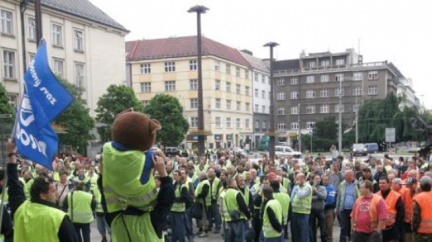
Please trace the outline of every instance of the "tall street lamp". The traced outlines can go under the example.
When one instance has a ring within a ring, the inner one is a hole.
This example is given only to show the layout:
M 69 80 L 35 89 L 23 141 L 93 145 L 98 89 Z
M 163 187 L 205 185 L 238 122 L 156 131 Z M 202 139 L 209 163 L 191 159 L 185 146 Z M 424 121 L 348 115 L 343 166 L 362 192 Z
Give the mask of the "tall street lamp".
M 339 105 L 338 109 L 339 113 L 338 126 L 339 126 L 338 131 L 338 151 L 340 155 L 342 152 L 342 78 L 339 78 Z
M 201 28 L 201 14 L 207 12 L 205 11 L 210 10 L 204 6 L 200 5 L 196 5 L 188 10 L 189 13 L 197 12 L 197 55 L 198 61 L 197 59 L 198 71 L 198 129 L 199 133 L 203 133 L 198 135 L 198 155 L 200 156 L 204 155 L 205 148 L 204 143 L 204 120 L 203 101 L 203 97 L 202 74 L 202 50 L 201 45 L 202 47 Z
M 274 103 L 275 105 L 274 99 L 275 95 L 274 94 L 273 71 L 273 48 L 279 45 L 275 42 L 269 42 L 264 45 L 264 47 L 269 47 L 270 49 L 270 101 L 270 130 L 269 151 L 269 156 L 271 160 L 274 160 L 275 156 L 275 138 L 276 134 L 275 125 L 275 121 L 274 114 L 275 116 L 274 107 Z

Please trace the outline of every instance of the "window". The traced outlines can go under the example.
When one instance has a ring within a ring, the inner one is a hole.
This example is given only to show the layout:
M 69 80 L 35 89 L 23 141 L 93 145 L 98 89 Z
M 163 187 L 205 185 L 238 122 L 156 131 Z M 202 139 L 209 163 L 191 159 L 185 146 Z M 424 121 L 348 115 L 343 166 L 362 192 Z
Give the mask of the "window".
M 227 128 L 231 128 L 231 117 L 227 117 L 226 120 L 226 126 Z
M 215 82 L 215 90 L 220 90 L 221 82 L 220 80 L 216 79 Z
M 259 105 L 257 104 L 255 104 L 255 110 L 254 108 L 255 112 L 259 112 Z
M 378 80 L 378 71 L 371 71 L 369 72 L 368 73 L 368 80 Z
M 236 76 L 239 77 L 240 77 L 240 67 L 236 67 Z
M 245 95 L 248 96 L 249 96 L 249 90 L 250 88 L 246 86 L 245 89 Z
M 245 71 L 245 79 L 249 79 L 249 72 L 246 68 Z
M 16 78 L 15 71 L 15 52 L 3 50 L 3 77 L 6 78 L 10 79 L 14 79 Z
M 241 110 L 241 103 L 242 102 L 238 101 L 236 103 L 236 110 L 239 111 Z
M 339 112 L 339 104 L 336 104 L 334 110 L 335 113 L 338 113 Z M 340 107 L 341 107 L 340 110 L 342 112 L 344 112 L 344 105 L 343 103 Z
M 345 65 L 345 59 L 336 59 L 335 64 L 337 66 L 341 66 Z
M 261 75 L 261 81 L 263 84 L 266 83 L 266 79 L 267 79 L 265 75 Z
M 193 128 L 197 128 L 198 126 L 198 117 L 191 117 L 190 122 L 190 127 Z
M 368 95 L 377 95 L 378 93 L 378 87 L 375 85 L 371 86 L 369 86 L 368 89 Z
M 190 90 L 198 90 L 198 80 L 196 79 L 191 79 L 190 82 Z
M 298 111 L 298 106 L 292 106 L 291 108 L 291 112 L 289 112 L 293 115 L 297 115 L 299 110 Z
M 330 106 L 328 105 L 321 105 L 320 108 L 320 113 L 329 113 L 330 111 Z
M 150 93 L 151 91 L 151 82 L 142 82 L 144 83 L 140 83 L 141 91 L 141 93 Z
M 257 99 L 259 96 L 259 90 L 258 89 L 254 89 L 254 95 Z
M 226 82 L 226 92 L 231 92 L 231 83 L 230 82 Z
M 277 95 L 277 100 L 285 100 L 285 92 L 278 92 Z
M 298 91 L 292 91 L 290 94 L 290 98 L 293 99 L 298 99 Z
M 249 129 L 250 127 L 250 120 L 249 119 L 245 119 L 245 128 Z
M 306 113 L 309 114 L 314 114 L 315 112 L 315 106 L 313 105 L 307 105 L 306 108 Z
M 221 117 L 216 117 L 216 122 L 215 120 L 216 126 L 217 128 L 221 128 L 222 127 L 221 124 Z
M 320 82 L 323 83 L 329 82 L 329 75 L 321 75 L 320 78 Z
M 255 129 L 257 129 L 257 131 L 260 127 L 260 122 L 259 121 L 255 121 Z
M 76 63 L 75 66 L 75 82 L 78 87 L 82 87 L 86 86 L 84 84 L 85 79 L 84 76 L 84 64 L 78 63 Z
M 259 73 L 255 72 L 254 73 L 254 81 L 257 82 L 258 82 L 259 77 Z
M 297 122 L 292 122 L 291 125 L 291 130 L 298 130 L 299 128 L 299 123 Z
M 265 130 L 266 128 L 266 122 L 264 120 L 262 123 L 262 129 Z
M 278 125 L 278 130 L 285 130 L 286 128 L 286 123 L 284 122 L 279 122 Z
M 298 83 L 298 78 L 296 77 L 294 77 L 290 79 L 290 85 L 297 85 Z
M 231 110 L 231 100 L 226 100 L 226 108 L 227 110 Z
M 278 110 L 278 115 L 285 115 L 285 107 L 279 107 Z
M 197 60 L 190 60 L 189 62 L 189 66 L 191 71 L 197 70 Z
M 216 109 L 221 109 L 221 99 L 220 98 L 216 98 L 215 103 Z
M 171 62 L 173 61 L 169 62 L 165 62 L 165 72 L 175 72 L 175 62 Z
M 359 81 L 363 80 L 363 73 L 361 72 L 355 72 L 357 73 L 353 73 L 353 81 Z
M 241 92 L 241 86 L 238 84 L 236 84 L 236 94 L 240 94 Z
M 340 96 L 344 96 L 344 88 L 341 89 L 337 88 L 336 88 L 334 92 L 334 96 L 339 97 Z
M 330 60 L 321 60 L 321 67 L 329 67 L 330 65 Z
M 193 109 L 197 109 L 198 107 L 198 99 L 196 98 L 191 98 L 190 101 L 190 108 Z
M 265 113 L 266 111 L 266 106 L 264 105 L 262 105 L 262 113 Z
M 142 102 L 143 106 L 148 106 L 150 103 L 150 101 L 148 100 L 143 100 Z
M 3 34 L 12 35 L 13 35 L 13 27 L 12 16 L 12 12 L 4 10 L 1 10 L 1 31 Z
M 315 82 L 315 77 L 313 76 L 307 76 L 306 79 L 306 83 L 310 84 Z
M 62 26 L 57 24 L 53 24 L 52 27 L 53 45 L 58 46 L 63 46 L 62 30 Z
M 228 64 L 226 64 L 226 72 L 227 74 L 231 74 L 231 66 Z
M 315 96 L 315 91 L 313 90 L 307 90 L 306 93 L 306 98 L 314 98 Z
M 329 97 L 329 89 L 322 89 L 320 92 L 320 97 Z
M 266 98 L 266 91 L 263 90 L 262 93 L 262 97 L 261 95 L 262 99 L 264 99 Z
M 248 113 L 250 110 L 250 103 L 245 103 L 245 109 Z
M 53 71 L 55 75 L 59 75 L 57 76 L 63 77 L 64 73 L 63 69 L 63 65 L 64 61 L 59 59 L 54 59 Z
M 216 60 L 215 64 L 214 68 L 215 66 L 215 71 L 219 71 L 220 69 L 220 63 L 221 62 L 217 61 Z
M 285 86 L 285 79 L 283 78 L 278 78 L 277 81 L 277 86 Z
M 357 96 L 362 95 L 362 87 L 354 87 L 352 90 L 352 95 Z
M 33 18 L 28 18 L 28 38 L 29 40 L 36 41 L 36 28 L 35 19 Z
M 241 119 L 240 118 L 236 118 L 236 128 L 241 128 Z
M 176 82 L 174 81 L 165 81 L 165 91 L 175 91 L 176 89 Z
M 307 66 L 311 68 L 316 67 L 316 62 L 315 61 L 311 61 L 307 63 L 309 64 Z
M 306 128 L 309 129 L 314 129 L 315 126 L 315 122 L 309 121 L 306 123 Z
M 83 32 L 84 31 L 78 30 L 74 30 L 74 50 L 79 51 L 83 51 L 84 49 Z
M 339 82 L 344 80 L 344 74 L 336 74 L 335 77 L 336 82 Z
M 141 74 L 147 74 L 151 73 L 151 64 L 149 63 L 143 63 L 145 64 L 140 64 L 140 70 Z

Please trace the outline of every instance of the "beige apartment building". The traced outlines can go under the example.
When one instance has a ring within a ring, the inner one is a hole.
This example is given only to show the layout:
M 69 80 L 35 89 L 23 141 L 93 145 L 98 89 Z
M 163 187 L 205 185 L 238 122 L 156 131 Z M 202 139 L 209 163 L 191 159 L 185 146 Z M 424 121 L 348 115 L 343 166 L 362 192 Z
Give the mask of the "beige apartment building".
M 340 109 L 342 113 L 342 122 L 348 127 L 353 127 L 355 122 L 356 108 L 369 99 L 384 99 L 389 93 L 397 94 L 397 88 L 400 79 L 404 78 L 402 74 L 392 63 L 385 61 L 363 63 L 363 57 L 352 49 L 348 49 L 344 52 L 336 53 L 325 52 L 321 53 L 300 54 L 299 59 L 276 61 L 274 67 L 274 77 L 276 101 L 275 111 L 277 128 L 280 132 L 279 141 L 291 141 L 297 138 L 299 133 L 307 134 L 311 132 L 316 122 L 327 116 L 335 116 L 337 121 Z M 339 99 L 341 95 L 342 104 L 339 108 Z
M 238 50 L 204 37 L 202 37 L 202 67 L 203 89 L 204 119 L 204 129 L 208 134 L 206 138 L 206 148 L 246 146 L 252 142 L 253 123 L 252 106 L 252 76 L 248 62 L 244 59 Z M 178 98 L 183 107 L 184 117 L 189 121 L 190 129 L 185 138 L 185 144 L 189 147 L 195 147 L 198 138 L 193 133 L 197 131 L 198 112 L 197 49 L 197 40 L 196 36 L 172 38 L 130 41 L 126 43 L 128 82 L 133 88 L 138 98 L 145 106 L 157 94 L 168 94 Z
M 87 0 L 64 0 L 60 1 L 50 0 L 41 0 L 42 6 L 42 20 L 43 38 L 47 41 L 49 63 L 54 73 L 66 79 L 70 82 L 84 88 L 83 98 L 91 112 L 91 116 L 95 116 L 94 112 L 99 97 L 105 93 L 108 86 L 112 84 L 125 84 L 125 42 L 124 37 L 129 31 Z M 0 0 L 0 50 L 1 54 L 0 61 L 0 73 L 1 81 L 6 89 L 12 105 L 16 107 L 23 92 L 23 83 L 24 63 L 30 63 L 36 52 L 36 37 L 35 16 L 33 4 L 29 3 L 23 15 L 24 21 L 21 21 L 20 6 L 21 1 L 15 0 Z M 23 46 L 23 40 L 25 44 L 25 54 Z

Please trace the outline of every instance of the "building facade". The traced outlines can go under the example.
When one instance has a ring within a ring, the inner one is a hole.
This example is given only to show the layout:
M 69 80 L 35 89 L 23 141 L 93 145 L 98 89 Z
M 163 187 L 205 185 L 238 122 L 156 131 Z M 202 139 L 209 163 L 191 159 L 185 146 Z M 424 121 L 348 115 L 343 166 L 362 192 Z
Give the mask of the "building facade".
M 409 78 L 401 78 L 398 85 L 397 86 L 397 96 L 402 98 L 402 100 L 399 106 L 402 110 L 405 107 L 412 107 L 414 106 L 419 107 L 419 103 L 417 103 L 416 98 L 415 92 L 413 88 L 413 84 L 411 79 Z
M 264 149 L 260 146 L 265 146 L 265 144 L 259 145 L 266 142 L 268 138 L 265 133 L 270 129 L 270 84 L 270 71 L 267 65 L 263 60 L 253 56 L 252 52 L 245 50 L 244 49 L 241 53 L 244 58 L 250 63 L 252 69 L 251 70 L 253 74 L 253 80 L 252 84 L 253 92 L 253 139 L 251 146 L 252 149 Z
M 55 74 L 84 89 L 83 97 L 91 114 L 94 118 L 98 98 L 105 93 L 108 86 L 112 84 L 123 84 L 125 80 L 124 36 L 130 32 L 87 0 L 41 0 L 42 8 L 42 22 L 43 38 L 47 41 L 49 63 Z M 0 63 L 0 72 L 1 80 L 7 91 L 11 105 L 16 107 L 23 92 L 23 83 L 24 63 L 30 63 L 36 52 L 36 30 L 34 9 L 33 4 L 28 3 L 22 17 L 20 5 L 21 1 L 15 0 L 1 0 L 0 5 L 0 50 L 1 54 Z
M 253 106 L 252 97 L 253 93 L 252 76 L 249 64 L 242 56 L 239 51 L 210 39 L 202 37 L 202 69 L 204 124 L 204 130 L 210 134 L 206 136 L 206 148 L 246 147 L 251 145 L 253 130 Z M 198 105 L 197 40 L 196 36 L 184 37 L 134 41 L 126 42 L 128 83 L 133 89 L 138 98 L 145 106 L 156 94 L 168 94 L 177 97 L 183 107 L 184 117 L 189 121 L 190 127 L 184 143 L 187 147 L 195 147 L 198 138 L 192 134 L 197 131 L 198 123 Z
M 353 49 L 348 49 L 343 53 L 312 53 L 308 55 L 301 53 L 299 59 L 276 61 L 274 66 L 274 80 L 276 88 L 276 119 L 277 127 L 280 132 L 279 140 L 291 142 L 297 138 L 299 133 L 307 134 L 311 132 L 316 122 L 327 116 L 335 116 L 338 121 L 339 109 L 342 113 L 342 122 L 348 127 L 353 127 L 355 120 L 356 110 L 366 99 L 385 98 L 389 93 L 397 94 L 397 85 L 403 76 L 393 64 L 386 61 L 369 63 L 363 63 L 362 56 L 357 54 Z M 342 106 L 338 106 L 340 97 L 342 102 Z

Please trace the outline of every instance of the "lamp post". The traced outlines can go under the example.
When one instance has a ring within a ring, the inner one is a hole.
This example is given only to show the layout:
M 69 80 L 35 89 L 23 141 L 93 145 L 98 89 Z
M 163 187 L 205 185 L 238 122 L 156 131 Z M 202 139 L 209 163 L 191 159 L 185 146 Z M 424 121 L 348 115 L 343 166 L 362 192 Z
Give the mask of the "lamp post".
M 271 134 L 269 142 L 269 156 L 271 160 L 274 160 L 275 156 L 275 126 L 275 121 L 274 114 L 275 116 L 274 107 L 274 103 L 275 105 L 274 99 L 275 95 L 274 94 L 273 71 L 273 48 L 279 45 L 275 42 L 269 42 L 264 45 L 264 47 L 269 47 L 270 49 L 270 130 Z
M 36 0 L 34 1 L 35 11 L 35 15 L 36 33 L 36 43 L 38 47 L 43 36 L 42 23 L 42 19 L 41 4 L 41 0 Z M 24 61 L 25 63 L 25 60 Z
M 342 108 L 341 110 L 342 104 L 342 78 L 339 78 L 339 107 L 338 105 L 339 118 L 338 127 L 339 125 L 338 132 L 338 151 L 340 155 L 342 152 Z
M 313 127 L 311 130 L 311 135 L 310 148 L 310 152 L 312 155 L 313 149 Z
M 204 132 L 204 120 L 203 101 L 203 97 L 202 74 L 202 50 L 201 45 L 202 47 L 201 28 L 201 14 L 205 13 L 209 9 L 201 5 L 197 5 L 191 8 L 187 11 L 190 13 L 197 12 L 197 55 L 198 61 L 197 59 L 198 71 L 198 128 L 199 132 Z M 198 155 L 200 156 L 204 155 L 204 149 L 205 151 L 204 142 L 204 134 L 198 134 Z

